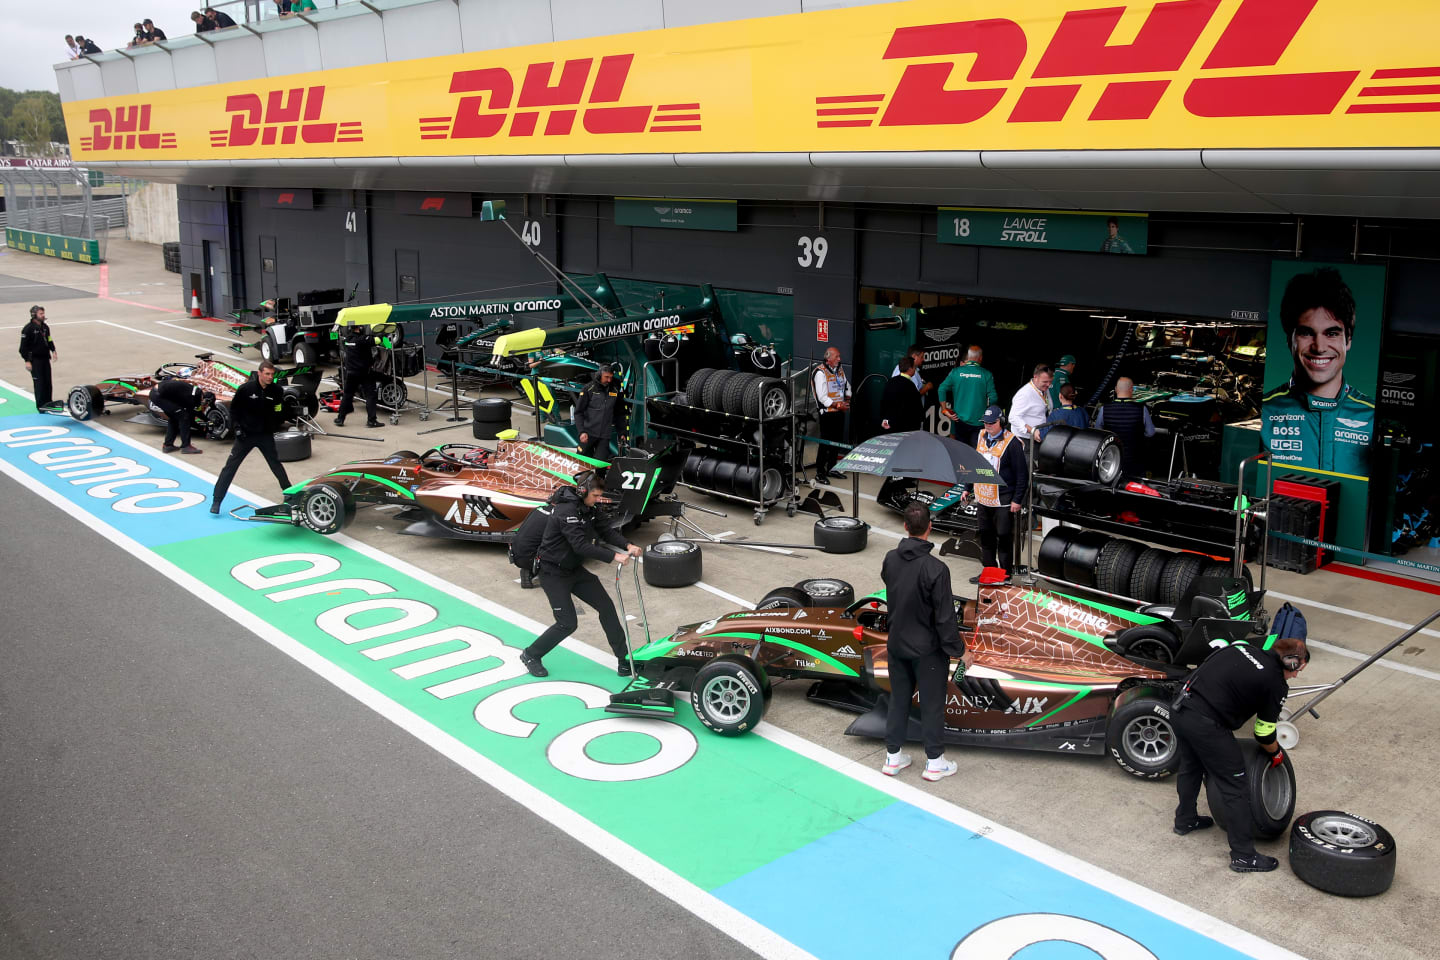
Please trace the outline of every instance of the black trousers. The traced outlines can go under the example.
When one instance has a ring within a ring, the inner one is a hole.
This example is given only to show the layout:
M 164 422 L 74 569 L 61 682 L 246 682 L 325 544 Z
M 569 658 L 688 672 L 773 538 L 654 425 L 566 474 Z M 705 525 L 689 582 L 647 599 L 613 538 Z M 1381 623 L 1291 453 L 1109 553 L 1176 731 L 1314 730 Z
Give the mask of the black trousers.
M 578 597 L 596 611 L 610 647 L 617 657 L 623 659 L 627 657 L 625 634 L 614 605 L 600 580 L 592 573 L 582 567 L 572 571 L 566 571 L 557 566 L 542 561 L 540 567 L 542 576 L 540 582 L 555 617 L 555 623 L 532 642 L 524 653 L 537 660 L 542 658 L 575 630 L 578 622 L 573 598 Z
M 977 425 L 972 425 L 959 420 L 951 421 L 951 434 L 952 438 L 971 448 L 975 447 L 981 427 Z
M 886 746 L 889 753 L 897 753 L 907 740 L 909 713 L 913 695 L 918 688 L 922 737 L 927 758 L 936 759 L 943 756 L 943 720 L 949 659 L 942 651 L 916 658 L 899 657 L 892 651 L 889 655 L 890 698 L 887 716 Z
M 818 431 L 821 438 L 838 443 L 845 442 L 845 411 L 821 412 L 818 419 Z M 818 448 L 816 458 L 816 474 L 822 477 L 831 471 L 843 452 L 837 447 L 821 444 Z
M 259 449 L 280 486 L 282 491 L 291 485 L 283 465 L 279 459 L 273 434 L 268 432 L 255 435 L 237 434 L 235 438 L 228 458 L 218 477 L 212 500 L 217 504 L 222 501 L 240 465 L 253 449 Z
M 31 360 L 31 373 L 36 406 L 38 411 L 51 402 L 53 398 L 52 373 L 51 365 L 47 353 L 45 361 Z
M 176 446 L 177 435 L 181 447 L 190 446 L 191 425 L 194 418 L 195 409 L 162 399 L 151 399 L 150 404 L 163 412 L 167 421 L 167 425 L 164 446 Z
M 1194 708 L 1183 707 L 1171 715 L 1178 737 L 1179 765 L 1177 780 L 1178 803 L 1175 814 L 1175 824 L 1182 825 L 1197 815 L 1197 800 L 1206 772 L 1213 776 L 1225 808 L 1225 819 L 1230 849 L 1233 856 L 1248 856 L 1255 853 L 1252 831 L 1252 813 L 1247 799 L 1248 785 L 1243 755 L 1232 732 Z
M 354 397 L 357 390 L 361 391 L 366 404 L 367 422 L 377 421 L 377 391 L 373 371 L 367 370 L 356 373 L 346 370 L 344 377 L 344 383 L 341 402 L 337 412 L 338 417 L 344 418 L 354 410 Z
M 606 461 L 610 460 L 609 441 L 609 436 L 601 436 L 590 433 L 587 440 L 579 444 L 578 452 L 585 456 Z
M 982 551 L 982 564 L 987 567 L 999 566 L 1009 572 L 1013 572 L 1013 534 L 1015 514 L 1011 512 L 1010 506 L 1006 504 L 999 507 L 978 506 L 979 538 Z

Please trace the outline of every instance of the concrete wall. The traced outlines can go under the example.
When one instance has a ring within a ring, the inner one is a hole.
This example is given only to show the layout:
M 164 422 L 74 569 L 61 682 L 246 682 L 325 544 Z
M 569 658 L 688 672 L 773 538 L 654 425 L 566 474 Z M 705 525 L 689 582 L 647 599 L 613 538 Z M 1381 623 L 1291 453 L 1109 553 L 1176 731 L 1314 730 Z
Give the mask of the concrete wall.
M 148 183 L 127 198 L 128 239 L 155 244 L 180 241 L 180 231 L 176 185 L 164 183 Z

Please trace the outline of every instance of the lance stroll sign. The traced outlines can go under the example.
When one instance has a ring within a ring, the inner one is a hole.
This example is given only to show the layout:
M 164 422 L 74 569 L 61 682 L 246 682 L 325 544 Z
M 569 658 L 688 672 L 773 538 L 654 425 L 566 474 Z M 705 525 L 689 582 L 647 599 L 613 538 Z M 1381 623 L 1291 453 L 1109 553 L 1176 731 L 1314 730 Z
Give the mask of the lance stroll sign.
M 936 236 L 940 243 L 1142 255 L 1147 252 L 1148 216 L 1144 214 L 956 207 L 939 207 Z

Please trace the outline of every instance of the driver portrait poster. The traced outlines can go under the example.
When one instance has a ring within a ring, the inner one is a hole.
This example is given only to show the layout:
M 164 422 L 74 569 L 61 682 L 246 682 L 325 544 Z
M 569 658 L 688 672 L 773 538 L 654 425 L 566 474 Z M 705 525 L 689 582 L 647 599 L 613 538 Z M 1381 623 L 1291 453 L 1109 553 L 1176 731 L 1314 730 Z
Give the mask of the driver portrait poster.
M 1271 267 L 1265 383 L 1261 412 L 1263 444 L 1269 451 L 1277 476 L 1284 472 L 1312 473 L 1317 481 L 1335 480 L 1341 486 L 1337 530 L 1324 532 L 1341 545 L 1363 550 L 1368 501 L 1371 450 L 1376 420 L 1375 402 L 1386 272 L 1381 266 L 1277 261 Z

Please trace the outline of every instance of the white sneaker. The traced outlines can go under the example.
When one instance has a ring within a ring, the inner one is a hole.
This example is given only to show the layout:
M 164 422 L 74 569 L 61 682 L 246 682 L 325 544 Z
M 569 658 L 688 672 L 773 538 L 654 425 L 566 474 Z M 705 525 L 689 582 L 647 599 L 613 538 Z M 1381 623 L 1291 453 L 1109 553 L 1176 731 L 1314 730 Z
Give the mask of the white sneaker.
M 888 776 L 895 776 L 912 764 L 912 757 L 908 754 L 902 752 L 893 754 L 888 753 L 881 769 L 882 773 Z
M 933 782 L 955 774 L 958 770 L 957 764 L 945 758 L 941 758 L 937 760 L 931 760 L 927 762 L 926 768 L 922 774 L 922 779 Z

